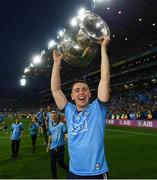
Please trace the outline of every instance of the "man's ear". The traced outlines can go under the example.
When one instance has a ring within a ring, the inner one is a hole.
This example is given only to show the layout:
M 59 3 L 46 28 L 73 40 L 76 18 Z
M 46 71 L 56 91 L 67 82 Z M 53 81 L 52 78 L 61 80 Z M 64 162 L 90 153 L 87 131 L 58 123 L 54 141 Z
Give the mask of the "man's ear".
M 71 99 L 74 100 L 74 97 L 72 92 L 71 95 Z

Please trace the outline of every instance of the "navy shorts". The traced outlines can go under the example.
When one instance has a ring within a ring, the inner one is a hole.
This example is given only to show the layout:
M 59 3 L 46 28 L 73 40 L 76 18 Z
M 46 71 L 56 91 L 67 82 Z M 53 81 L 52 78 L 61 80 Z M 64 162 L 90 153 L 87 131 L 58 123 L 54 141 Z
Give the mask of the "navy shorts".
M 103 174 L 91 176 L 82 176 L 74 174 L 71 172 L 69 172 L 67 180 L 68 179 L 107 179 L 105 180 L 109 179 L 108 174 L 108 172 L 107 172 Z

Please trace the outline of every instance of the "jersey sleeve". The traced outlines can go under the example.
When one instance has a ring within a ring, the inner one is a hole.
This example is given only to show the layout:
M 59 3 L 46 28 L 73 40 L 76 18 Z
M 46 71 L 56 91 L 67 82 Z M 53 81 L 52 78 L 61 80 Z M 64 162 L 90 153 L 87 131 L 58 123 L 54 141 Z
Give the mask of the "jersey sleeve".
M 69 120 L 68 116 L 69 117 L 71 117 L 71 114 L 76 110 L 76 106 L 73 104 L 69 102 L 68 101 L 64 108 L 64 112 L 66 119 L 67 123 Z
M 103 102 L 98 99 L 94 100 L 96 101 L 93 101 L 92 105 L 94 108 L 94 110 L 95 108 L 101 117 L 101 120 L 105 122 L 106 125 L 106 117 L 108 109 L 108 102 Z
M 37 124 L 36 122 L 36 128 L 40 127 L 39 126 L 38 122 Z

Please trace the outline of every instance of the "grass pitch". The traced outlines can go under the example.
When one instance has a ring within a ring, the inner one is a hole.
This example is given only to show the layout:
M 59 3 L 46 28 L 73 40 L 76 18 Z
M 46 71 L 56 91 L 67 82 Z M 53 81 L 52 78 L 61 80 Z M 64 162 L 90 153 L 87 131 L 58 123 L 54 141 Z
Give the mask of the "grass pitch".
M 114 179 L 150 179 L 157 178 L 157 158 L 156 154 L 157 150 L 157 130 L 147 129 L 141 129 L 122 127 L 116 127 L 108 126 L 106 129 L 105 143 L 106 145 L 106 155 L 110 171 L 110 177 Z M 3 179 L 51 179 L 50 164 L 50 158 L 49 153 L 46 152 L 46 146 L 42 144 L 44 143 L 44 139 L 38 135 L 37 141 L 36 152 L 32 154 L 31 144 L 31 140 L 28 129 L 29 123 L 29 119 L 22 119 L 24 126 L 24 135 L 20 145 L 19 158 L 16 160 L 10 160 L 11 152 L 11 145 L 9 137 L 10 133 L 6 134 L 1 130 L 0 133 L 0 178 Z M 65 171 L 58 167 L 58 178 L 62 179 L 62 177 L 66 179 L 67 175 Z M 65 162 L 69 163 L 68 162 L 68 157 L 67 146 L 66 148 L 66 153 Z M 13 120 L 6 120 L 9 125 L 9 132 L 10 130 L 10 126 Z

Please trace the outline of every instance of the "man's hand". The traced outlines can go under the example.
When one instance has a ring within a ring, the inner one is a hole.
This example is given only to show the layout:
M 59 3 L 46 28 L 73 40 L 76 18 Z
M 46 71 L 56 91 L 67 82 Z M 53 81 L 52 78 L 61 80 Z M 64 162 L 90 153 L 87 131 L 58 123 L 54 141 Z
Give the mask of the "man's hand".
M 53 53 L 53 59 L 55 63 L 60 63 L 63 57 L 63 54 L 57 54 L 56 50 L 54 50 Z
M 68 134 L 67 132 L 64 136 L 64 140 L 67 141 L 68 139 Z
M 99 43 L 101 44 L 101 47 L 107 47 L 110 41 L 110 37 L 108 36 L 102 36 L 100 39 Z
M 49 152 L 50 148 L 50 144 L 48 143 L 47 147 L 46 152 Z

